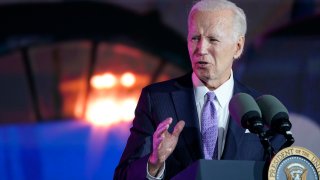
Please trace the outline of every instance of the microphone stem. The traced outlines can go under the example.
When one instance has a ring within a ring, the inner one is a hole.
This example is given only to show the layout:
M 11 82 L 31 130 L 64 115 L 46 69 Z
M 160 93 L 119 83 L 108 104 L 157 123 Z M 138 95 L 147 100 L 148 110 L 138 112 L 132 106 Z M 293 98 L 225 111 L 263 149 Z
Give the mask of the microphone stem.
M 279 151 L 287 147 L 291 146 L 294 142 L 295 141 L 292 135 L 292 132 L 291 131 L 287 131 L 283 133 L 282 133 L 286 139 L 286 141 L 281 147 Z
M 263 145 L 264 150 L 265 154 L 264 152 L 264 156 L 266 160 L 267 161 L 271 161 L 272 158 L 275 154 L 274 148 L 272 146 L 269 140 L 269 136 L 267 136 L 266 132 L 262 132 L 258 134 L 260 139 L 261 144 Z

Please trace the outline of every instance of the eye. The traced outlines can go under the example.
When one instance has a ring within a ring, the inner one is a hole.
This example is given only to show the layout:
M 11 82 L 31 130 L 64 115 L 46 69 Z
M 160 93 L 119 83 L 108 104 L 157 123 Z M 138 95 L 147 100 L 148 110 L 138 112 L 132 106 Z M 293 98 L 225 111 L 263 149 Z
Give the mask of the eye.
M 208 38 L 208 39 L 210 43 L 214 43 L 219 42 L 219 40 L 215 38 L 211 37 Z
M 193 36 L 192 38 L 191 36 L 191 41 L 198 42 L 200 40 L 200 36 Z

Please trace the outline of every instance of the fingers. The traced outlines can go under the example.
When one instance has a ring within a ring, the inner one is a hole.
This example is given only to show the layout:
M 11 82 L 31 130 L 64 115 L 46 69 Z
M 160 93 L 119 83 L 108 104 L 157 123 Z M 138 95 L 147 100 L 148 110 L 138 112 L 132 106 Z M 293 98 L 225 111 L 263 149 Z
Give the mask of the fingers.
M 162 141 L 164 137 L 165 132 L 167 131 L 169 127 L 172 122 L 172 118 L 170 117 L 166 119 L 158 125 L 157 129 L 154 134 L 153 137 L 154 144 L 154 148 L 158 149 L 160 148 L 160 144 Z
M 153 134 L 157 137 L 160 137 L 163 133 L 164 132 L 167 130 L 172 122 L 172 118 L 170 117 L 168 118 L 159 124 L 155 133 Z
M 185 122 L 182 120 L 180 120 L 176 125 L 174 128 L 174 130 L 172 134 L 174 136 L 178 137 L 183 129 L 185 125 Z
M 158 133 L 154 134 L 157 136 L 155 137 L 163 137 L 165 131 L 168 130 L 169 126 L 170 125 L 165 125 L 167 126 L 163 126 L 160 128 L 158 128 L 156 132 Z
M 168 129 L 173 120 L 172 119 L 171 117 L 164 120 L 164 121 L 159 124 L 153 136 L 153 151 L 150 157 L 150 161 L 154 163 L 162 163 L 168 158 L 175 148 L 178 140 L 178 137 L 183 129 L 185 125 L 185 121 L 180 121 L 175 125 L 174 130 L 172 134 L 168 132 Z
M 172 122 L 172 118 L 170 117 L 166 119 L 158 125 L 157 129 L 162 128 L 164 126 L 170 125 Z

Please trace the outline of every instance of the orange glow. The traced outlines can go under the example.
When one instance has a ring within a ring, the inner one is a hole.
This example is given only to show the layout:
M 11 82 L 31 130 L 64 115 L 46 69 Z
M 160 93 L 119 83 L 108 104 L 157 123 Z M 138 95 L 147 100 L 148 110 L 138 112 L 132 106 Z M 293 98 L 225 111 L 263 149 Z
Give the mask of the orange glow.
M 125 121 L 131 121 L 134 117 L 134 111 L 137 101 L 138 100 L 132 99 L 125 99 L 122 101 L 118 99 L 117 100 L 110 98 L 100 98 L 98 99 L 89 103 L 86 115 L 86 119 L 90 122 L 96 125 L 101 126 L 108 126 Z
M 101 99 L 94 102 L 91 102 L 88 108 L 86 115 L 86 119 L 94 124 L 99 125 L 110 125 L 117 121 L 117 114 L 116 116 L 118 109 L 115 105 L 115 101 L 114 101 L 110 99 Z
M 106 73 L 102 75 L 96 75 L 92 77 L 90 83 L 91 81 L 91 86 L 97 89 L 106 89 L 114 87 L 116 83 L 116 78 L 113 74 L 109 73 Z
M 84 103 L 84 99 L 80 97 L 78 97 L 75 107 L 74 111 L 75 117 L 79 118 L 83 116 L 83 109 Z
M 131 121 L 134 117 L 134 111 L 136 107 L 137 101 L 136 99 L 131 99 L 133 98 L 129 99 L 130 98 L 126 99 L 122 102 L 122 106 L 121 108 L 123 109 L 122 114 L 122 119 L 125 121 Z
M 86 109 L 83 118 L 94 125 L 104 127 L 111 127 L 122 123 L 131 122 L 134 117 L 134 111 L 136 107 L 140 93 L 141 89 L 150 81 L 150 77 L 146 75 L 134 74 L 130 72 L 127 72 L 119 74 L 112 72 L 102 74 L 98 75 L 94 75 L 91 80 L 92 90 L 85 109 Z M 78 108 L 77 107 L 76 112 L 82 109 Z M 139 81 L 135 80 L 139 78 Z M 130 87 L 130 90 L 126 89 Z
M 137 59 L 141 59 L 143 55 L 142 54 L 141 50 L 139 49 L 135 49 L 137 48 L 127 46 L 120 44 L 115 44 L 113 47 L 113 51 L 118 54 L 121 54 L 126 55 L 133 58 Z
M 122 75 L 120 80 L 122 85 L 126 87 L 130 87 L 133 86 L 136 80 L 135 76 L 134 75 L 134 74 L 128 72 L 126 73 L 125 73 Z

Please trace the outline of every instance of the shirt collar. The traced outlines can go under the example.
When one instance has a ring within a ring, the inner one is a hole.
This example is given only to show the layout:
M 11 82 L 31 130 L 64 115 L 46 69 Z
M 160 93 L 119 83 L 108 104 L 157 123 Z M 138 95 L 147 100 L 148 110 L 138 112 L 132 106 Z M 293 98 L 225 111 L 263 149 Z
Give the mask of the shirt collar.
M 224 83 L 212 92 L 214 92 L 215 93 L 217 101 L 221 107 L 225 107 L 229 102 L 232 97 L 233 93 L 234 83 L 233 72 L 231 69 L 231 74 L 229 79 Z M 199 79 L 195 74 L 193 71 L 192 76 L 192 80 L 195 94 L 196 100 L 196 101 L 200 99 L 204 99 L 205 94 L 209 91 L 210 91 Z

